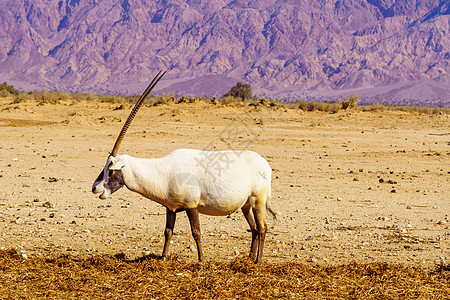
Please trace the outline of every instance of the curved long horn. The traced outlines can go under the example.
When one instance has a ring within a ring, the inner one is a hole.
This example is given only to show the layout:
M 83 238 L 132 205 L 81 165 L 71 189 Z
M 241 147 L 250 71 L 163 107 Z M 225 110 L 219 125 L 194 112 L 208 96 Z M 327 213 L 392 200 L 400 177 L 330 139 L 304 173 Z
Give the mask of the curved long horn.
M 162 71 L 159 71 L 152 81 L 140 97 L 135 105 L 123 126 L 111 152 L 111 156 L 113 156 L 113 157 L 117 155 L 118 149 L 124 137 L 126 132 L 135 116 L 137 112 L 141 106 L 143 102 L 143 101 L 147 96 L 153 89 L 159 81 L 165 74 L 167 70 L 161 74 Z

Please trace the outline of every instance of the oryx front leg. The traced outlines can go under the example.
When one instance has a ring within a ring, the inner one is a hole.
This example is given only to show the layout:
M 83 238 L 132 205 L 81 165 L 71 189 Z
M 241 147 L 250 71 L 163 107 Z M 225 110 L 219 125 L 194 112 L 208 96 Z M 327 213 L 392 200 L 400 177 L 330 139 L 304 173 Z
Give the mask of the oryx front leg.
M 199 261 L 203 261 L 203 253 L 201 243 L 201 233 L 199 219 L 199 213 L 197 208 L 193 208 L 191 209 L 186 209 L 187 215 L 190 222 L 192 234 L 194 239 L 195 240 L 198 252 L 198 259 Z
M 171 240 L 176 219 L 176 212 L 174 212 L 169 209 L 167 209 L 166 216 L 166 226 L 164 234 L 165 236 L 165 241 L 162 256 L 161 258 L 164 260 L 168 257 L 167 256 L 169 250 L 170 240 Z

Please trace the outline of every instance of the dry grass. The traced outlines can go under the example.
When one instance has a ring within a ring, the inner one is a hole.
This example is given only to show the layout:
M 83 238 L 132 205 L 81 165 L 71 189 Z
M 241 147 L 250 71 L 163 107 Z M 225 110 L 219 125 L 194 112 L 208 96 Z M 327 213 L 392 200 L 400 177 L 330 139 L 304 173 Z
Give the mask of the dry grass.
M 185 103 L 205 102 L 214 105 L 220 104 L 224 106 L 239 107 L 244 107 L 248 106 L 257 107 L 263 106 L 275 108 L 294 109 L 299 109 L 303 111 L 319 111 L 333 113 L 343 110 L 378 111 L 401 111 L 413 113 L 428 114 L 450 114 L 450 107 L 403 106 L 399 105 L 385 105 L 381 104 L 363 105 L 359 105 L 360 96 L 354 95 L 334 101 L 327 101 L 321 102 L 300 100 L 291 102 L 283 102 L 278 100 L 268 99 L 258 99 L 254 98 L 243 101 L 240 97 L 224 96 L 220 99 L 203 97 L 176 97 L 171 93 L 163 94 L 156 96 L 151 96 L 147 101 L 147 105 L 152 106 Z M 106 95 L 90 93 L 68 93 L 57 91 L 46 92 L 38 91 L 12 94 L 5 89 L 0 89 L 0 98 L 13 97 L 13 103 L 17 103 L 31 101 L 37 101 L 40 105 L 47 104 L 57 104 L 63 100 L 80 101 L 84 100 L 123 104 L 126 103 L 134 103 L 139 99 L 137 95 L 124 96 L 122 95 Z
M 450 295 L 450 266 L 441 266 L 432 271 L 419 270 L 402 266 L 383 263 L 353 264 L 335 267 L 327 267 L 298 263 L 261 264 L 255 265 L 245 258 L 239 258 L 226 263 L 211 262 L 203 263 L 190 263 L 175 257 L 163 262 L 155 257 L 146 257 L 131 261 L 120 255 L 114 257 L 94 256 L 88 259 L 78 259 L 71 257 L 38 258 L 24 259 L 16 251 L 0 251 L 0 299 L 62 299 L 67 298 L 98 299 L 175 298 L 208 299 L 212 298 L 227 299 L 271 299 L 275 298 L 294 299 L 302 298 L 325 299 L 448 299 Z

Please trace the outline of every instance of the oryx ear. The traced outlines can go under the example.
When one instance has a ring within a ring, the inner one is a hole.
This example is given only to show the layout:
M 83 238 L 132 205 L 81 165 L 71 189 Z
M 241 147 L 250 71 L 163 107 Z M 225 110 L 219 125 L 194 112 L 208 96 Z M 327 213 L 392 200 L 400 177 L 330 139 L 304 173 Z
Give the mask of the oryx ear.
M 120 170 L 125 166 L 123 161 L 121 160 L 115 162 L 111 162 L 110 166 L 107 168 L 110 170 Z

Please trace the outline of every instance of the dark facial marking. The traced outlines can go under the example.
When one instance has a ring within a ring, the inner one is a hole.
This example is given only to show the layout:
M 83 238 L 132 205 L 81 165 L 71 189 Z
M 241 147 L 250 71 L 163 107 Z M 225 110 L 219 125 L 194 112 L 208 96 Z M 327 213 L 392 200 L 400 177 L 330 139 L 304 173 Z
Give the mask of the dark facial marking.
M 120 171 L 116 171 L 110 170 L 109 173 L 108 177 L 108 181 L 106 185 L 106 187 L 110 189 L 112 193 L 124 186 L 124 182 L 122 172 Z
M 96 182 L 103 180 L 104 172 L 105 171 L 101 171 L 101 172 L 98 177 L 97 176 Z

